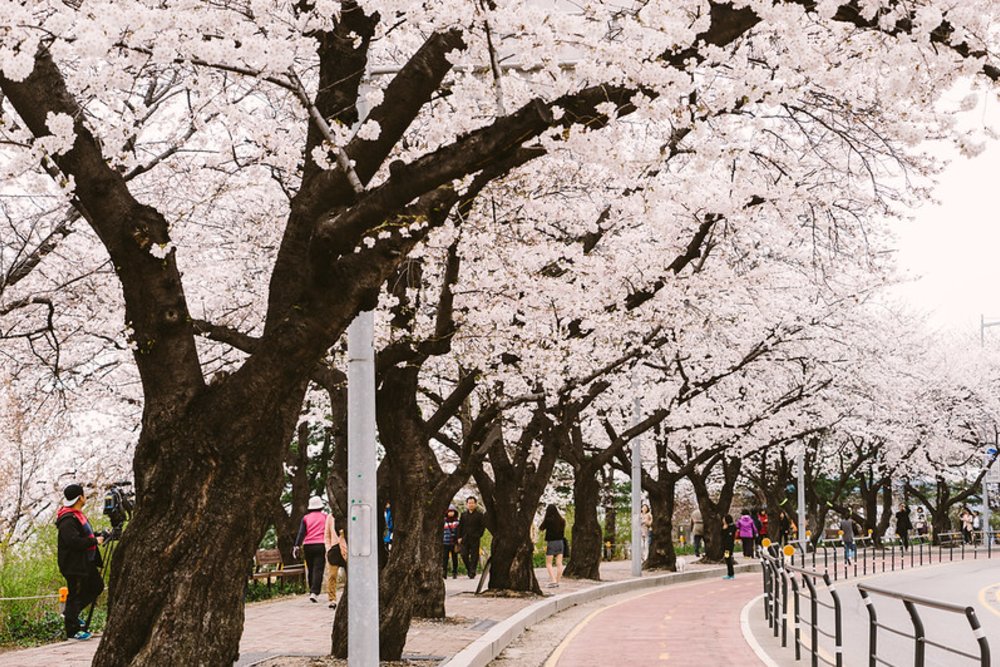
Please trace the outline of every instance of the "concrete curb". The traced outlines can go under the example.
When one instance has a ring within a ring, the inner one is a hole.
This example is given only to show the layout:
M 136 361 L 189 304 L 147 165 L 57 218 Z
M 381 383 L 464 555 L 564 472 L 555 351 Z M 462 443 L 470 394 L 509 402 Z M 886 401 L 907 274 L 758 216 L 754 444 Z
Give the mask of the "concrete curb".
M 446 667 L 485 667 L 525 630 L 552 615 L 577 605 L 591 602 L 606 597 L 644 589 L 717 577 L 725 568 L 715 567 L 685 572 L 656 575 L 597 585 L 584 590 L 554 596 L 540 601 L 523 609 L 494 626 L 490 630 L 443 663 Z M 735 572 L 760 572 L 760 563 L 746 563 L 735 566 Z

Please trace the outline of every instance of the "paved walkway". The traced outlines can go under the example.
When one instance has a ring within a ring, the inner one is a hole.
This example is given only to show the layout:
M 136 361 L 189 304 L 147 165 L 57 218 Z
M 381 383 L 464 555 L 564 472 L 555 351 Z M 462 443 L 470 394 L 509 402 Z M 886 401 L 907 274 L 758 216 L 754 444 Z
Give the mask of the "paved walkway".
M 749 601 L 760 594 L 761 578 L 754 574 L 741 574 L 734 580 L 713 579 L 672 586 L 628 599 L 598 610 L 578 624 L 546 662 L 546 667 L 604 667 L 611 665 L 682 667 L 704 667 L 708 665 L 758 665 L 760 661 L 743 638 L 740 628 L 740 612 Z
M 240 645 L 241 657 L 237 667 L 244 667 L 269 657 L 284 656 L 320 656 L 329 654 L 331 629 L 334 612 L 323 603 L 313 605 L 303 596 L 247 605 L 244 635 Z M 408 635 L 405 657 L 442 660 L 456 653 L 497 623 L 537 600 L 531 597 L 499 598 L 473 595 L 477 581 L 464 578 L 446 580 L 448 620 L 414 620 Z M 90 663 L 99 643 L 96 638 L 87 642 L 62 642 L 33 649 L 0 653 L 0 667 L 82 667 Z M 601 573 L 604 582 L 630 579 L 630 563 L 625 560 L 602 564 Z M 595 582 L 565 579 L 559 589 L 542 589 L 548 592 L 565 593 L 593 586 Z M 536 573 L 543 588 L 548 579 L 542 567 Z M 692 565 L 688 569 L 699 569 L 706 566 Z M 739 635 L 737 624 L 732 631 Z

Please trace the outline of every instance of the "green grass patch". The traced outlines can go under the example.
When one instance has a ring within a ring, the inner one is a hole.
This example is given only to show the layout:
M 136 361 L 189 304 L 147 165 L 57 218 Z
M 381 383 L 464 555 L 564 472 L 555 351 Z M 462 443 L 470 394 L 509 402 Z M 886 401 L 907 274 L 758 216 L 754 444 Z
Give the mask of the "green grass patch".
M 13 598 L 37 596 L 58 595 L 58 589 L 66 584 L 58 569 L 56 554 L 56 531 L 54 526 L 44 526 L 31 541 L 18 547 L 16 551 L 7 552 L 0 563 L 0 598 Z M 0 646 L 33 646 L 63 639 L 63 620 L 57 597 L 39 599 L 19 600 L 0 600 Z M 103 628 L 106 616 L 105 601 L 103 594 L 95 608 L 91 626 L 92 631 L 99 631 Z

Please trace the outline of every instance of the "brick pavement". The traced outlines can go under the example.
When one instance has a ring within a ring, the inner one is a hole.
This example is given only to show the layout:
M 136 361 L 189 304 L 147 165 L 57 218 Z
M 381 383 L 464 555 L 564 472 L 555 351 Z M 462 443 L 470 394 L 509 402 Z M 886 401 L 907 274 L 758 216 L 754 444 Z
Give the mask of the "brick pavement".
M 304 595 L 248 605 L 246 609 L 245 629 L 240 648 L 241 654 L 240 667 L 271 657 L 282 655 L 325 655 L 329 651 L 331 626 L 334 612 L 323 603 L 313 605 Z M 448 619 L 444 621 L 415 620 L 407 637 L 406 654 L 413 657 L 435 657 L 443 659 L 456 653 L 495 624 L 534 602 L 536 598 L 511 598 L 475 597 L 474 592 L 477 581 L 462 577 L 446 581 Z M 87 642 L 62 642 L 32 649 L 0 653 L 0 667 L 48 667 L 57 663 L 61 667 L 82 667 L 90 663 L 99 643 L 96 638 Z M 630 563 L 625 560 L 601 564 L 603 582 L 630 579 Z M 548 593 L 565 593 L 593 586 L 595 582 L 565 579 L 560 588 L 555 590 L 543 589 Z M 543 588 L 548 579 L 542 567 L 536 573 Z M 692 565 L 693 570 L 704 566 Z
M 752 574 L 744 574 L 731 581 L 719 578 L 671 586 L 625 600 L 594 612 L 571 632 L 546 663 L 546 667 L 593 667 L 627 663 L 629 667 L 660 666 L 664 667 L 742 665 L 758 665 L 760 661 L 743 639 L 740 627 L 740 613 L 745 604 L 760 594 L 761 578 Z

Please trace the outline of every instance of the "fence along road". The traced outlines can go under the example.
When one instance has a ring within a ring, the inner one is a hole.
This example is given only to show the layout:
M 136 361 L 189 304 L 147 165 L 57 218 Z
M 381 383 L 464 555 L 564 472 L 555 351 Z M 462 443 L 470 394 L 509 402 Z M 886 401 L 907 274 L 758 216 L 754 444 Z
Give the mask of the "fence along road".
M 995 596 L 1000 590 L 1000 561 L 981 558 L 973 560 L 964 560 L 941 564 L 840 581 L 835 584 L 842 608 L 843 664 L 850 667 L 868 665 L 869 615 L 856 584 L 861 583 L 897 592 L 974 608 L 992 650 L 990 665 L 1000 667 L 1000 603 Z M 947 644 L 966 653 L 979 655 L 978 643 L 964 615 L 922 607 L 919 611 L 929 641 Z M 878 633 L 878 657 L 892 665 L 914 665 L 914 641 L 881 629 Z M 901 601 L 872 594 L 879 623 L 912 634 L 913 626 L 910 617 Z M 794 664 L 794 640 L 790 629 L 786 648 L 781 648 L 780 637 L 776 639 L 769 633 L 756 633 L 759 642 L 782 665 Z M 977 665 L 976 661 L 955 656 L 929 645 L 925 654 L 927 666 L 954 667 Z M 834 627 L 833 611 L 820 606 L 818 617 L 820 626 L 831 631 Z M 820 636 L 819 647 L 828 659 L 834 660 L 833 643 Z M 810 620 L 808 593 L 801 596 L 800 613 L 804 620 Z M 801 665 L 810 665 L 810 655 L 803 649 Z M 763 615 L 763 607 L 758 603 L 751 613 Z M 802 624 L 803 639 L 808 640 L 808 627 Z M 790 589 L 788 607 L 794 606 Z

